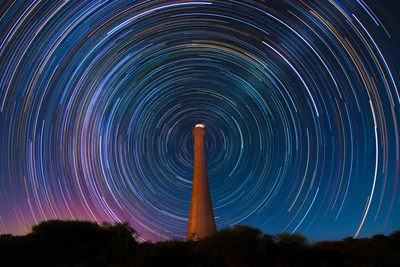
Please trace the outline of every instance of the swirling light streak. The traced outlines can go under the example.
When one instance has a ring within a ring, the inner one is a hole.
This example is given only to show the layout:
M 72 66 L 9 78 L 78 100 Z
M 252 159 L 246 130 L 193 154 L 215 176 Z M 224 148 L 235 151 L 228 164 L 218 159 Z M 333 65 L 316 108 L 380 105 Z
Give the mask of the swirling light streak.
M 190 202 L 193 150 L 192 128 L 199 123 L 207 124 L 206 146 L 209 182 L 218 229 L 245 223 L 271 234 L 300 231 L 313 240 L 363 236 L 395 231 L 400 222 L 400 195 L 398 187 L 400 146 L 398 118 L 400 113 L 399 78 L 399 10 L 394 1 L 330 1 L 271 1 L 267 3 L 248 1 L 192 1 L 170 2 L 142 1 L 88 1 L 81 3 L 50 1 L 28 3 L 8 2 L 0 8 L 0 133 L 0 233 L 24 234 L 35 224 L 52 218 L 118 222 L 127 221 L 147 240 L 185 236 Z

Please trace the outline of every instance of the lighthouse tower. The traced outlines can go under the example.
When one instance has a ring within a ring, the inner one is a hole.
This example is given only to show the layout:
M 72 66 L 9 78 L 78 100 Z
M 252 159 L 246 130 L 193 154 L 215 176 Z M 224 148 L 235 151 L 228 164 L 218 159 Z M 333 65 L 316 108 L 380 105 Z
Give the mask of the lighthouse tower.
M 196 124 L 192 131 L 194 138 L 194 168 L 193 175 L 192 192 L 189 217 L 186 241 L 203 239 L 211 235 L 216 232 L 216 227 L 209 188 L 206 164 L 204 138 L 206 134 L 205 124 Z

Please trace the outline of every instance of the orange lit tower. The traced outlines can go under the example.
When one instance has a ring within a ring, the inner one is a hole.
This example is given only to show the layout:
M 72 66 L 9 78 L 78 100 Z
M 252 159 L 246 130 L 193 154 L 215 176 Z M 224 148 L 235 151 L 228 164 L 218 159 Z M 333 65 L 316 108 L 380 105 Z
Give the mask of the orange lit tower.
M 194 138 L 194 167 L 192 189 L 192 193 L 187 233 L 186 240 L 193 240 L 202 239 L 216 232 L 216 227 L 210 194 L 208 183 L 208 179 L 206 166 L 205 149 L 204 138 L 206 134 L 205 125 L 203 124 L 196 124 L 192 131 Z

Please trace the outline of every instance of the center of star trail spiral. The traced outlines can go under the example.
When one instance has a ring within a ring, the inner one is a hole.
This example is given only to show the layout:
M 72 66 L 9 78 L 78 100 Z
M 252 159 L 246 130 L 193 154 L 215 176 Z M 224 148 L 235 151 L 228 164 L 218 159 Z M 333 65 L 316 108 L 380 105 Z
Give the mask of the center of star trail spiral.
M 78 3 L 49 1 L 28 3 L 7 3 L 1 10 L 0 61 L 2 72 L 0 83 L 0 130 L 2 135 L 0 162 L 0 232 L 22 234 L 41 221 L 56 218 L 65 219 L 128 222 L 143 238 L 151 240 L 185 236 L 188 221 L 193 169 L 193 137 L 190 130 L 199 122 L 207 126 L 205 144 L 210 190 L 218 229 L 245 223 L 272 234 L 283 232 L 300 232 L 313 238 L 335 238 L 393 232 L 399 224 L 399 128 L 400 104 L 398 76 L 399 14 L 398 4 L 393 2 L 361 1 L 350 3 L 343 1 L 269 1 L 265 3 L 246 1 L 119 2 L 89 1 Z

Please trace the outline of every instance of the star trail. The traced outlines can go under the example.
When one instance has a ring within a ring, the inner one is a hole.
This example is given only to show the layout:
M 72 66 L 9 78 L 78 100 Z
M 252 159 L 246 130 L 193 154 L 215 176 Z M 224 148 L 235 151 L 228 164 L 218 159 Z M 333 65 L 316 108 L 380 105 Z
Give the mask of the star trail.
M 299 232 L 313 240 L 371 236 L 378 233 L 388 234 L 400 228 L 400 198 L 399 171 L 400 143 L 398 119 L 400 115 L 400 53 L 400 7 L 399 2 L 370 0 L 346 1 L 325 1 L 57 1 L 7 1 L 0 6 L 0 234 L 26 235 L 32 226 L 44 220 L 61 219 L 119 222 L 128 222 L 145 239 L 155 241 L 186 237 L 193 167 L 193 143 L 192 128 L 199 123 L 207 124 L 206 152 L 209 183 L 217 229 L 246 224 L 270 234 Z

